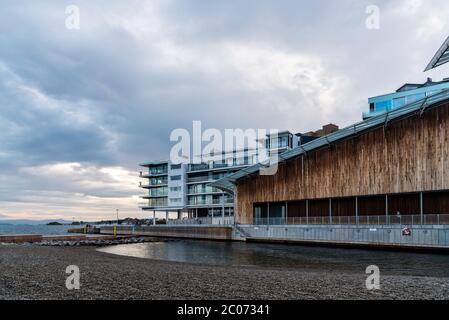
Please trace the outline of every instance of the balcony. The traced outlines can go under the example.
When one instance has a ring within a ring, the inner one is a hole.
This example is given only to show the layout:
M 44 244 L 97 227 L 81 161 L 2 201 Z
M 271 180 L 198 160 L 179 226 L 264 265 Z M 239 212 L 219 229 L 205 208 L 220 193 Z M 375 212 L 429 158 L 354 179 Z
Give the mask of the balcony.
M 189 199 L 188 201 L 188 205 L 192 206 L 195 205 L 221 205 L 223 204 L 222 199 L 205 199 L 207 200 L 199 199 Z M 231 199 L 225 199 L 224 204 L 233 204 L 235 200 Z
M 167 207 L 168 205 L 168 199 L 166 198 L 153 198 L 146 202 L 139 203 L 139 207 L 143 209 L 147 209 L 158 208 Z
M 204 163 L 202 164 L 190 164 L 189 167 L 189 172 L 201 171 L 208 170 L 210 169 L 208 164 L 204 164 Z
M 147 178 L 153 176 L 165 175 L 168 174 L 168 166 L 166 165 L 162 166 L 156 167 L 150 167 L 148 171 L 145 172 L 141 171 L 140 173 L 140 177 L 145 178 Z
M 187 179 L 187 183 L 205 182 L 210 182 L 215 181 L 207 176 L 203 176 L 199 177 L 188 177 Z
M 202 194 L 223 193 L 223 191 L 217 188 L 213 187 L 211 187 L 195 188 L 197 186 L 193 186 L 193 188 L 189 188 L 187 194 L 188 195 Z
M 168 181 L 166 180 L 152 181 L 150 180 L 149 184 L 145 184 L 141 182 L 140 181 L 139 187 L 142 188 L 147 189 L 159 187 L 164 187 L 168 185 Z

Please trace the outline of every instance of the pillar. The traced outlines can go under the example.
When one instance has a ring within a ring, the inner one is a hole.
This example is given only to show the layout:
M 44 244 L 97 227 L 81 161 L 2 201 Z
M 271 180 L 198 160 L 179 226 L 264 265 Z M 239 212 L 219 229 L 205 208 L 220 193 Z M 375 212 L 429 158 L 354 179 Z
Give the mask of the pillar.
M 421 224 L 423 224 L 424 220 L 424 207 L 423 196 L 423 192 L 420 192 L 420 212 Z
M 222 213 L 223 223 L 224 225 L 225 215 L 225 193 L 223 193 L 222 196 Z
M 269 226 L 270 222 L 270 203 L 267 203 L 267 221 L 268 221 L 267 223 Z
M 358 225 L 359 221 L 359 214 L 358 210 L 359 212 L 358 203 L 358 198 L 356 195 L 355 200 L 355 208 L 356 222 Z
M 153 225 L 156 225 L 156 211 L 153 211 Z
M 309 202 L 310 201 L 306 200 L 306 224 L 310 223 L 308 222 L 309 218 Z
M 285 204 L 285 223 L 288 224 L 288 201 L 286 201 Z
M 329 198 L 329 221 L 331 225 L 332 223 L 332 200 L 333 199 Z

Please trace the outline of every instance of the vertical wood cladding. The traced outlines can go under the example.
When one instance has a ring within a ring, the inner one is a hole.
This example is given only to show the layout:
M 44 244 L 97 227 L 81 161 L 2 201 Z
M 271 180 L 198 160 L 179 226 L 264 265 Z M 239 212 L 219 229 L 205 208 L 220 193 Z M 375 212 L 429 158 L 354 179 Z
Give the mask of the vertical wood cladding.
M 276 175 L 270 176 L 254 175 L 243 179 L 237 182 L 236 215 L 238 223 L 253 223 L 252 210 L 254 202 L 298 201 L 306 199 L 345 198 L 353 196 L 376 195 L 441 190 L 449 190 L 449 151 L 448 147 L 449 131 L 449 103 L 428 111 L 421 117 L 417 115 L 390 124 L 384 129 L 383 127 L 351 139 L 334 144 L 330 147 L 310 153 L 281 164 Z M 379 199 L 373 198 L 374 207 L 364 203 L 367 199 L 362 199 L 360 206 L 360 215 L 370 215 L 375 212 L 385 213 L 385 204 Z M 321 212 L 327 205 L 317 201 L 310 204 Z M 415 203 L 403 213 L 416 210 Z M 337 206 L 338 215 L 343 214 Z M 349 206 L 349 202 L 341 205 Z M 437 212 L 436 208 L 429 208 Z M 302 208 L 298 214 L 302 215 Z

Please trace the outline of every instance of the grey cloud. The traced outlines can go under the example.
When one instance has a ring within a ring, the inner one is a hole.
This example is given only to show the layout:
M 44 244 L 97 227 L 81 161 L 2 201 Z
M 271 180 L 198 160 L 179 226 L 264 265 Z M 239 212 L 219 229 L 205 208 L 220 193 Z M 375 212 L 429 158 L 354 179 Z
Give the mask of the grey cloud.
M 0 201 L 15 200 L 17 204 L 8 206 L 10 211 L 19 210 L 21 195 L 38 190 L 48 191 L 49 207 L 52 201 L 51 192 L 57 190 L 101 197 L 129 197 L 131 189 L 105 186 L 103 191 L 72 181 L 55 181 L 46 176 L 30 176 L 23 168 L 75 162 L 85 167 L 121 167 L 137 173 L 137 164 L 144 161 L 166 158 L 169 151 L 169 133 L 176 128 L 190 128 L 193 120 L 202 120 L 204 128 L 275 128 L 305 131 L 317 128 L 325 122 L 347 125 L 358 120 L 367 106 L 366 97 L 394 90 L 406 81 L 423 81 L 426 76 L 421 71 L 448 33 L 447 18 L 439 31 L 438 18 L 449 14 L 449 5 L 444 0 L 424 1 L 417 11 L 409 8 L 411 1 L 361 0 L 324 1 L 271 0 L 223 1 L 84 1 L 2 1 L 0 13 L 0 28 L 8 31 L 0 36 L 0 182 L 11 185 L 1 189 Z M 64 27 L 65 7 L 69 4 L 79 5 L 81 12 L 81 31 L 71 31 Z M 369 32 L 365 27 L 365 7 L 373 3 L 381 8 L 381 30 Z M 92 174 L 82 179 L 112 183 L 106 178 Z M 42 95 L 41 100 L 25 93 L 23 86 Z M 428 74 L 441 79 L 447 70 L 443 68 Z

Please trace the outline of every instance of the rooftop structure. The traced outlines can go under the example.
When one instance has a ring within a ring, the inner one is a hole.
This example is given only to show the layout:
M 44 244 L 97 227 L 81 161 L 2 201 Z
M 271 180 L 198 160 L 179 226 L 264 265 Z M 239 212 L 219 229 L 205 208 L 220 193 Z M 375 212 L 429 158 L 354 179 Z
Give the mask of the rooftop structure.
M 428 71 L 435 68 L 440 66 L 448 62 L 449 62 L 449 36 L 432 59 L 424 71 Z
M 449 99 L 449 89 L 431 95 L 426 98 L 386 112 L 369 118 L 363 121 L 339 130 L 283 153 L 279 157 L 279 162 L 284 162 L 303 155 L 306 155 L 311 152 L 326 148 L 335 143 L 350 139 L 362 134 L 376 129 L 383 126 L 387 126 L 390 122 L 401 119 L 413 116 L 423 114 L 429 106 L 434 106 Z M 258 173 L 268 162 L 254 165 L 226 177 L 212 184 L 213 186 L 232 193 L 235 189 L 235 183 L 241 179 Z
M 363 113 L 363 118 L 366 119 L 379 115 L 415 102 L 422 101 L 429 97 L 445 90 L 449 89 L 449 77 L 440 81 L 435 82 L 429 77 L 426 82 L 421 84 L 407 83 L 400 87 L 396 92 L 374 97 L 368 98 L 369 108 L 369 112 Z

